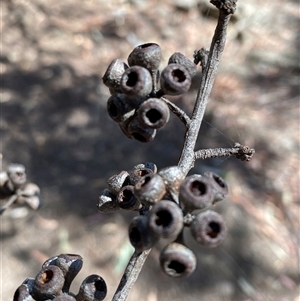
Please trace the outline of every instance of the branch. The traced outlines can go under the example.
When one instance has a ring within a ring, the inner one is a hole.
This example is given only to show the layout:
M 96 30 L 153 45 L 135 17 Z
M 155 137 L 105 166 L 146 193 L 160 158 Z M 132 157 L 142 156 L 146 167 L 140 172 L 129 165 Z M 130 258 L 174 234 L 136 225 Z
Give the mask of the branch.
M 244 146 L 236 142 L 233 148 L 223 148 L 205 149 L 199 150 L 195 152 L 195 159 L 203 159 L 214 158 L 225 157 L 236 156 L 236 158 L 241 160 L 244 161 L 250 161 L 252 158 L 255 152 L 255 150 L 248 147 L 249 146 Z
M 174 104 L 174 103 L 170 101 L 166 98 L 165 97 L 161 97 L 161 98 L 168 106 L 171 111 L 182 121 L 185 126 L 187 126 L 189 125 L 191 120 L 190 119 L 188 115 L 181 109 Z
M 148 256 L 151 250 L 152 249 L 150 249 L 143 252 L 138 254 L 139 253 L 134 252 L 125 270 L 119 285 L 114 296 L 113 297 L 112 301 L 125 301 L 132 287 L 135 283 L 142 268 L 144 263 Z
M 229 21 L 234 10 L 233 9 L 229 10 L 227 8 L 229 2 L 235 7 L 235 0 L 229 1 L 222 0 L 224 1 L 211 1 L 215 3 L 218 2 L 218 7 L 220 10 L 218 22 L 212 41 L 206 65 L 203 70 L 203 74 L 195 105 L 190 124 L 188 126 L 186 131 L 184 145 L 178 165 L 182 168 L 186 175 L 194 165 L 195 158 L 194 151 L 199 131 L 212 88 L 225 44 L 226 38 L 226 32 Z M 226 9 L 219 4 L 219 2 L 226 3 Z

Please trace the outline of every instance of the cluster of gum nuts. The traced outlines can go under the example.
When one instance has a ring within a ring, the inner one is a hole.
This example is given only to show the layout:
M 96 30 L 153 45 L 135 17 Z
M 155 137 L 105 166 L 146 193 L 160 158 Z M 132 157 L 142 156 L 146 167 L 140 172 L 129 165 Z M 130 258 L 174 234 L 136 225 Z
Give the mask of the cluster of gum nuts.
M 136 165 L 130 172 L 123 171 L 113 176 L 107 180 L 107 187 L 99 197 L 98 208 L 99 212 L 111 212 L 121 209 L 138 211 L 140 215 L 133 218 L 129 226 L 129 240 L 137 253 L 150 249 L 160 240 L 166 244 L 160 254 L 160 264 L 164 273 L 171 277 L 187 277 L 196 269 L 196 255 L 184 244 L 183 229 L 187 226 L 190 230 L 193 238 L 199 243 L 208 247 L 214 247 L 220 244 L 226 236 L 227 228 L 221 215 L 214 211 L 205 209 L 228 196 L 228 186 L 222 178 L 213 172 L 207 172 L 202 175 L 196 174 L 185 177 L 180 167 L 174 166 L 165 168 L 158 171 L 155 164 L 147 162 L 143 164 Z
M 111 62 L 103 77 L 103 82 L 109 89 L 111 96 L 107 102 L 107 108 L 109 115 L 114 121 L 118 123 L 122 131 L 128 138 L 137 140 L 141 142 L 149 142 L 153 140 L 156 134 L 157 129 L 162 127 L 169 121 L 169 108 L 162 98 L 163 95 L 179 95 L 188 91 L 191 84 L 191 79 L 196 73 L 196 64 L 179 52 L 174 53 L 169 59 L 168 64 L 160 74 L 159 67 L 161 60 L 161 49 L 159 45 L 154 43 L 148 43 L 135 47 L 128 57 L 128 65 L 120 59 L 116 59 Z M 160 87 L 158 89 L 158 82 Z
M 27 278 L 18 288 L 15 292 L 13 299 L 13 301 L 90 301 L 101 301 L 106 297 L 107 291 L 107 287 L 103 278 L 94 274 L 87 277 L 80 286 L 78 294 L 74 294 L 69 291 L 72 282 L 82 268 L 83 262 L 81 255 L 71 254 L 61 254 L 61 255 L 53 257 L 44 262 L 41 269 L 35 278 Z

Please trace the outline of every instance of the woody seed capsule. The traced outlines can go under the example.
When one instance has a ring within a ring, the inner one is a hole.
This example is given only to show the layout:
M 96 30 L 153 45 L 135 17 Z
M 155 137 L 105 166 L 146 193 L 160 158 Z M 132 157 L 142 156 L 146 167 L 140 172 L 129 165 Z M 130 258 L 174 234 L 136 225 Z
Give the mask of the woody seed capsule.
M 179 52 L 175 52 L 169 59 L 168 64 L 172 64 L 175 63 L 181 65 L 186 68 L 192 78 L 196 73 L 197 69 L 197 68 L 196 64 L 187 58 L 186 56 Z
M 161 89 L 165 94 L 172 95 L 178 95 L 186 92 L 189 90 L 191 83 L 191 77 L 189 73 L 186 68 L 178 64 L 170 64 L 164 68 L 161 74 L 160 81 Z

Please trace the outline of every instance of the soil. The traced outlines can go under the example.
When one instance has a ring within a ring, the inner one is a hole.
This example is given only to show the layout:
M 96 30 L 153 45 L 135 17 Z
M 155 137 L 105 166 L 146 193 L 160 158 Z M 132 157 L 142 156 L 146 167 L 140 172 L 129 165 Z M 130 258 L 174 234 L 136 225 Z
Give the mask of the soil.
M 1 152 L 3 156 L 3 171 L 10 162 L 25 165 L 28 180 L 39 185 L 41 191 L 42 207 L 36 212 L 20 207 L 7 209 L 1 217 L 1 279 L 0 300 L 13 300 L 14 291 L 28 277 L 35 277 L 45 259 L 63 253 L 79 253 L 84 259 L 83 269 L 75 279 L 71 290 L 76 293 L 82 280 L 90 274 L 99 274 L 106 280 L 108 288 L 107 301 L 111 298 L 117 286 L 132 250 L 128 241 L 127 228 L 134 213 L 123 211 L 101 215 L 96 208 L 98 197 L 106 186 L 106 179 L 119 171 L 132 169 L 134 165 L 147 161 L 154 162 L 160 168 L 176 164 L 180 155 L 184 134 L 184 127 L 174 115 L 151 143 L 143 144 L 126 138 L 115 123 L 108 117 L 106 104 L 109 94 L 101 79 L 109 63 L 116 58 L 126 59 L 134 47 L 142 43 L 153 42 L 160 44 L 163 54 L 162 69 L 173 52 L 181 52 L 192 58 L 194 50 L 209 46 L 217 20 L 215 11 L 208 1 L 84 0 L 50 1 L 34 0 L 6 0 L 1 3 L 1 115 Z M 299 260 L 299 128 L 299 1 L 250 0 L 238 2 L 238 8 L 229 27 L 227 42 L 196 148 L 230 147 L 237 141 L 257 150 L 252 162 L 241 162 L 234 158 L 197 161 L 192 173 L 202 173 L 210 169 L 225 178 L 230 188 L 230 197 L 212 208 L 222 214 L 228 227 L 228 236 L 222 246 L 212 249 L 207 249 L 196 244 L 187 233 L 187 242 L 198 258 L 198 267 L 191 277 L 182 280 L 170 279 L 161 272 L 158 259 L 163 243 L 153 249 L 128 300 L 163 301 L 175 300 L 228 301 L 300 301 Z M 200 66 L 189 93 L 171 99 L 189 114 L 192 110 L 201 74 Z

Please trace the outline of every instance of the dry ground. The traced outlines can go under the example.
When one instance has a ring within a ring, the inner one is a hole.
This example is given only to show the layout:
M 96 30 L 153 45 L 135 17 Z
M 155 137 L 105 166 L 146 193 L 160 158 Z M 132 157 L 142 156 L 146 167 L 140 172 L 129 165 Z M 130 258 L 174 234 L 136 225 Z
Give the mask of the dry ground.
M 163 50 L 163 67 L 173 52 L 180 51 L 191 57 L 195 49 L 209 46 L 216 22 L 213 10 L 208 1 L 84 0 L 49 1 L 35 0 L 6 0 L 1 3 L 1 122 L 1 150 L 4 168 L 11 162 L 25 164 L 29 179 L 41 186 L 43 205 L 39 212 L 7 211 L 1 218 L 1 279 L 0 300 L 11 301 L 14 291 L 25 278 L 35 276 L 45 258 L 65 252 L 82 254 L 85 266 L 74 283 L 73 292 L 88 274 L 97 273 L 104 277 L 108 285 L 108 300 L 112 296 L 130 253 L 126 228 L 133 214 L 124 212 L 105 215 L 97 214 L 96 203 L 108 177 L 121 170 L 128 170 L 140 162 L 153 161 L 160 168 L 176 164 L 181 150 L 184 128 L 174 117 L 151 144 L 144 145 L 128 140 L 108 117 L 106 111 L 107 90 L 100 80 L 109 62 L 115 58 L 126 58 L 134 46 L 146 42 L 158 42 Z M 198 269 L 189 279 L 177 281 L 166 277 L 161 273 L 158 262 L 159 248 L 154 248 L 128 300 L 163 301 L 175 300 L 228 301 L 299 301 L 299 75 L 299 1 L 267 0 L 239 0 L 237 12 L 229 29 L 227 43 L 208 109 L 199 138 L 198 147 L 227 147 L 238 141 L 256 149 L 254 160 L 246 164 L 235 159 L 199 161 L 192 172 L 213 170 L 223 175 L 230 185 L 230 197 L 215 208 L 223 214 L 229 229 L 228 238 L 222 246 L 214 250 L 207 250 L 190 241 L 191 248 L 198 254 Z M 176 99 L 178 105 L 191 112 L 198 84 L 196 79 L 189 93 Z

